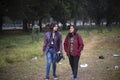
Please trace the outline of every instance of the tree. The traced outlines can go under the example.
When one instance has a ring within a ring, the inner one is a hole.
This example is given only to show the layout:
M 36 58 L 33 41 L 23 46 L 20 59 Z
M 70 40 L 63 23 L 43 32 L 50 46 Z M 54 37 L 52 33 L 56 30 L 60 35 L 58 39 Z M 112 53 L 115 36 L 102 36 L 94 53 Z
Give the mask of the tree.
M 70 18 L 74 20 L 74 24 L 76 24 L 76 21 L 80 19 L 80 17 L 81 19 L 83 15 L 82 12 L 83 14 L 82 1 L 80 0 L 74 0 L 70 2 L 71 7 L 70 5 L 71 16 L 72 17 Z
M 28 5 L 24 7 L 23 6 L 23 10 L 25 15 L 28 20 L 33 20 L 31 21 L 38 20 L 39 20 L 40 31 L 42 31 L 42 26 L 41 23 L 42 25 L 42 20 L 45 18 L 49 18 L 50 16 L 50 11 L 53 6 L 54 5 L 56 1 L 54 0 L 43 0 L 45 1 L 41 0 L 33 0 L 35 1 L 31 0 L 29 0 L 25 3 L 24 1 L 24 5 Z
M 94 20 L 95 20 L 96 24 L 99 26 L 102 19 L 104 15 L 104 3 L 103 5 L 104 2 L 100 0 L 95 0 L 89 1 L 90 0 L 86 1 L 88 2 L 87 10 L 90 17 Z
M 2 27 L 3 21 L 3 17 L 7 11 L 7 7 L 8 3 L 7 2 L 6 4 L 7 0 L 1 0 L 0 3 L 0 33 L 2 33 Z
M 71 15 L 70 11 L 70 7 L 68 6 L 70 6 L 68 2 L 67 4 L 64 0 L 62 1 L 63 0 L 59 1 L 58 1 L 54 8 L 51 10 L 51 15 L 57 22 L 61 22 L 63 24 L 63 28 L 67 27 L 66 26 L 66 23 L 69 18 L 70 20 L 70 15 Z
M 35 23 L 34 22 L 34 20 L 39 20 L 40 22 L 40 30 L 42 30 L 41 25 L 42 19 L 50 16 L 49 13 L 51 8 L 54 1 L 55 0 L 43 0 L 45 1 L 41 0 L 33 0 L 35 1 L 31 0 L 21 0 L 19 1 L 13 0 L 5 2 L 8 4 L 7 9 L 7 11 L 6 16 L 10 17 L 12 20 L 21 19 L 23 20 L 23 27 L 24 31 L 27 31 L 27 25 L 26 27 L 27 22 Z
M 56 0 L 43 0 L 45 1 L 41 0 L 38 0 L 37 4 L 38 2 L 38 6 L 36 8 L 37 13 L 39 17 L 40 30 L 42 30 L 41 26 L 42 20 L 46 18 L 50 18 L 51 15 L 50 14 L 51 8 L 52 10 L 55 4 L 56 4 Z
M 107 10 L 106 8 L 106 14 L 107 26 L 109 26 L 112 22 L 116 22 L 116 24 L 120 22 L 120 10 L 119 6 L 120 8 L 119 1 L 117 0 L 112 1 L 114 0 L 107 0 L 107 8 L 106 6 Z

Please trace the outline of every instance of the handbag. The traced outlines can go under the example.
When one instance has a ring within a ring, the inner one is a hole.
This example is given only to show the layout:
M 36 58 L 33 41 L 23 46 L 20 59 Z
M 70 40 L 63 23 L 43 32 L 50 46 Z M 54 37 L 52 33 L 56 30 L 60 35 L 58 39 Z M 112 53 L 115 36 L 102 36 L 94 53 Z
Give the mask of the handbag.
M 56 56 L 55 60 L 57 63 L 61 61 L 61 59 L 64 59 L 63 53 L 58 53 L 60 54 L 56 54 Z

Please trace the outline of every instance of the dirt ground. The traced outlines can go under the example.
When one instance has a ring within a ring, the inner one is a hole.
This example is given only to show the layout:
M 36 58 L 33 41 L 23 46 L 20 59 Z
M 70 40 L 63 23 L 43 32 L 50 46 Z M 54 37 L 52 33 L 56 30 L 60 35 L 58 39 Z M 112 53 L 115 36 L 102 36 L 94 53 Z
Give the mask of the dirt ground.
M 120 55 L 120 48 L 119 50 L 120 44 L 120 37 L 110 38 L 113 40 L 109 41 L 106 41 L 109 39 L 102 38 L 101 40 L 101 37 L 93 36 L 93 38 L 88 41 L 90 42 L 86 43 L 85 42 L 85 46 L 80 59 L 79 64 L 78 76 L 79 80 L 120 80 L 120 56 L 118 57 L 114 57 L 113 54 L 117 54 Z M 45 63 L 42 62 L 45 60 L 45 55 L 44 58 L 38 57 L 38 60 L 36 61 L 25 61 L 24 64 L 24 66 L 22 62 L 13 64 L 14 65 L 10 65 L 8 69 L 7 68 L 5 72 L 0 73 L 0 80 L 45 80 Z M 59 77 L 59 80 L 73 80 L 73 79 L 70 74 L 71 74 L 71 68 L 70 68 L 67 56 L 65 56 L 65 60 L 63 60 L 59 63 L 57 65 L 57 73 Z M 80 67 L 81 64 L 88 64 L 88 66 L 86 67 Z M 52 71 L 52 69 L 50 75 L 50 80 L 53 80 Z M 105 58 L 103 59 L 99 59 L 99 56 L 103 56 Z M 115 66 L 117 66 L 119 67 L 115 69 Z M 110 43 L 114 43 L 115 44 L 110 44 Z
M 120 76 L 119 78 L 120 73 L 120 69 L 115 69 L 115 65 L 120 66 L 120 59 L 119 59 L 120 57 L 114 57 L 113 54 L 116 53 L 119 55 L 120 55 L 120 51 L 119 48 L 116 52 L 113 47 L 113 50 L 108 49 L 114 46 L 116 48 L 120 47 L 119 43 L 120 41 L 120 39 L 118 40 L 117 41 L 115 37 L 115 41 L 116 40 L 114 45 L 110 46 L 106 43 L 109 42 L 107 43 L 112 43 L 113 41 L 110 42 L 103 38 L 104 39 L 99 38 L 95 36 L 88 42 L 90 43 L 85 43 L 85 46 L 80 59 L 79 63 L 79 67 L 78 76 L 79 80 L 120 80 Z M 71 74 L 71 69 L 69 65 L 69 63 L 67 58 L 66 56 L 65 60 L 61 61 L 61 64 L 57 64 L 57 71 L 59 76 L 59 80 L 73 80 L 73 79 L 70 74 Z M 31 80 L 44 80 L 44 77 L 42 77 L 46 74 L 42 73 L 44 74 L 41 73 L 39 73 Z M 88 66 L 86 67 L 80 67 L 81 64 L 88 64 Z M 99 56 L 103 56 L 105 58 L 103 59 L 99 59 Z M 53 80 L 53 78 L 51 74 L 51 79 L 49 80 Z M 96 47 L 100 47 L 100 49 L 98 48 Z M 104 46 L 100 45 L 103 44 Z

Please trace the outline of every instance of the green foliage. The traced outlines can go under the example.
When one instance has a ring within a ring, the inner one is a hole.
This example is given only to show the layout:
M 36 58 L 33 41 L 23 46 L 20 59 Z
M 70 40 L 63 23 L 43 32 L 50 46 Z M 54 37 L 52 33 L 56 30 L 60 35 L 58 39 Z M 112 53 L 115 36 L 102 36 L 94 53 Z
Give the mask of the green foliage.
M 96 24 L 100 25 L 100 23 L 103 19 L 107 20 L 107 25 L 109 25 L 113 22 L 116 22 L 117 25 L 120 21 L 120 8 L 119 1 L 117 0 L 83 0 L 20 0 L 18 1 L 14 0 L 8 1 L 10 0 L 1 0 L 0 3 L 0 11 L 1 9 L 0 16 L 0 31 L 2 31 L 2 18 L 3 16 L 7 16 L 11 18 L 13 20 L 20 19 L 24 20 L 25 19 L 28 21 L 33 22 L 35 20 L 40 20 L 40 25 L 41 23 L 41 21 L 45 19 L 49 19 L 51 17 L 58 22 L 61 22 L 65 27 L 65 22 L 66 24 L 67 20 L 71 20 L 71 19 L 75 21 L 78 20 L 88 21 L 90 19 L 95 22 L 96 22 Z
M 66 20 L 69 20 L 71 15 L 70 10 L 70 3 L 65 1 L 58 1 L 54 7 L 51 11 L 52 12 L 50 12 L 52 17 L 58 22 L 60 22 L 64 24 L 68 21 Z
M 35 56 L 40 56 L 38 55 L 42 54 L 42 46 L 40 46 L 44 43 L 42 42 L 43 40 L 43 35 L 41 32 L 41 37 L 39 41 L 34 43 L 33 45 L 32 40 L 31 34 L 30 36 L 29 34 L 23 35 L 12 35 L 6 36 L 8 35 L 4 36 L 0 36 L 1 40 L 0 38 L 0 48 L 1 52 L 0 50 L 0 55 L 4 61 L 8 63 L 12 63 L 25 60 L 25 59 L 29 59 Z
M 0 60 L 0 72 L 5 72 L 5 68 L 6 70 L 7 65 L 3 57 L 1 57 Z

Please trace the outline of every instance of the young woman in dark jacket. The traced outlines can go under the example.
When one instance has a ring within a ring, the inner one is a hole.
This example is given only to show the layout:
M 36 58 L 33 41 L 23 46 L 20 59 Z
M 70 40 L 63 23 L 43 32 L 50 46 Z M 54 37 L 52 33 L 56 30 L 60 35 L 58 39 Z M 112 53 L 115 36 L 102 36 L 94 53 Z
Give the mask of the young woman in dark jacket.
M 74 25 L 70 25 L 69 30 L 69 32 L 65 39 L 64 44 L 64 49 L 69 59 L 70 67 L 71 65 L 72 72 L 74 79 L 74 80 L 78 80 L 77 75 L 78 69 L 78 65 L 81 53 L 81 51 L 82 51 L 84 46 L 83 41 L 80 35 L 77 33 Z
M 55 59 L 56 55 L 62 52 L 62 36 L 61 32 L 58 31 L 58 25 L 55 23 L 51 24 L 50 30 L 51 28 L 51 30 L 47 32 L 46 33 L 44 38 L 43 51 L 46 55 L 47 64 L 46 65 L 46 79 L 44 80 L 49 80 L 50 78 L 50 73 L 51 63 L 52 65 L 54 79 L 55 80 L 59 79 L 58 78 L 58 77 L 56 73 L 56 63 Z

